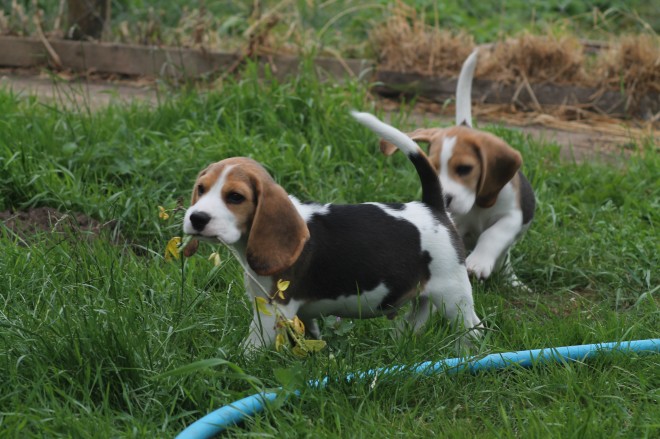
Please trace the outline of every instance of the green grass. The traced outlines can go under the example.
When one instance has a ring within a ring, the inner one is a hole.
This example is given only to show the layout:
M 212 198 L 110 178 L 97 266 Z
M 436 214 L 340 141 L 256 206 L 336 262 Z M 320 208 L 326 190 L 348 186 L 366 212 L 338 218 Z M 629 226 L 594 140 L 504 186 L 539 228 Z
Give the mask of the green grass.
M 461 0 L 438 1 L 434 0 L 414 0 L 401 3 L 406 5 L 428 24 L 455 32 L 460 30 L 472 35 L 477 43 L 487 43 L 525 31 L 545 33 L 550 30 L 556 33 L 571 33 L 580 38 L 607 40 L 622 34 L 660 33 L 660 11 L 653 2 L 641 0 L 548 0 L 519 0 L 476 2 Z M 238 0 L 206 1 L 202 0 L 116 0 L 112 2 L 112 20 L 110 40 L 145 44 L 192 45 L 194 32 L 202 32 L 205 46 L 223 50 L 235 50 L 246 45 L 247 39 L 245 32 L 257 21 L 253 12 L 254 1 Z M 371 29 L 384 23 L 398 3 L 391 0 L 374 0 L 367 2 L 356 0 L 315 1 L 303 0 L 288 1 L 278 0 L 265 0 L 260 2 L 262 15 L 271 12 L 278 14 L 279 22 L 270 32 L 276 47 L 284 43 L 289 45 L 287 51 L 315 52 L 330 55 L 338 53 L 345 57 L 374 57 L 368 35 Z M 11 7 L 12 0 L 0 0 L 0 6 L 8 22 L 0 31 L 20 35 L 34 33 L 31 17 L 34 7 L 31 1 L 18 1 L 26 10 L 27 20 L 22 20 Z M 38 7 L 44 11 L 43 26 L 46 31 L 52 30 L 57 17 L 59 1 L 40 1 Z M 192 11 L 203 11 L 201 17 Z
M 158 220 L 158 204 L 172 209 L 181 197 L 185 206 L 197 172 L 210 162 L 232 155 L 248 155 L 262 162 L 288 191 L 304 199 L 333 202 L 402 201 L 420 197 L 419 184 L 412 166 L 400 154 L 386 159 L 377 152 L 376 138 L 349 118 L 348 109 L 373 110 L 367 91 L 359 83 L 321 84 L 308 73 L 290 82 L 256 81 L 254 69 L 217 92 L 170 92 L 157 107 L 115 106 L 97 112 L 64 110 L 62 103 L 48 105 L 0 91 L 0 210 L 44 206 L 88 214 L 101 222 L 116 221 L 110 230 L 95 239 L 81 239 L 74 235 L 45 233 L 20 239 L 0 224 L 0 437 L 171 437 L 205 413 L 261 389 L 286 383 L 289 390 L 305 380 L 377 367 L 453 357 L 454 334 L 437 318 L 418 337 L 395 339 L 390 320 L 356 321 L 337 330 L 329 323 L 322 330 L 330 348 L 304 361 L 282 353 L 264 352 L 249 361 L 238 348 L 251 319 L 240 268 L 224 248 L 222 266 L 215 268 L 206 258 L 214 248 L 205 244 L 198 255 L 184 262 L 165 262 L 162 256 L 167 239 L 180 233 L 181 213 L 167 221 Z M 516 271 L 534 293 L 511 291 L 498 278 L 474 287 L 477 309 L 492 328 L 480 349 L 480 353 L 657 337 L 660 326 L 658 303 L 659 158 L 654 145 L 638 145 L 640 154 L 612 166 L 595 162 L 580 164 L 560 162 L 558 146 L 536 143 L 515 131 L 489 127 L 523 153 L 525 168 L 540 201 L 533 226 L 514 252 Z M 450 376 L 381 378 L 375 383 L 337 383 L 324 390 L 302 389 L 302 397 L 279 401 L 273 408 L 231 431 L 231 436 L 314 437 L 520 437 L 657 437 L 660 425 L 658 357 L 618 354 L 579 364 Z M 200 364 L 195 362 L 221 358 L 236 366 Z M 405 117 L 396 117 L 395 124 L 408 129 Z M 119 236 L 127 243 L 113 244 L 112 237 Z

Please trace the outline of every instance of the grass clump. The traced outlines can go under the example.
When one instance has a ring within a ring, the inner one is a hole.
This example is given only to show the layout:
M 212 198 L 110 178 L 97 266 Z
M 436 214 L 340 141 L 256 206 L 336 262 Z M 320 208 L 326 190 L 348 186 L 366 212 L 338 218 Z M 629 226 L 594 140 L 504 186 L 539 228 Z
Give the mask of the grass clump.
M 660 43 L 660 37 L 648 35 L 628 36 L 614 43 L 608 52 L 601 58 L 600 63 L 597 67 L 603 72 L 604 81 L 612 87 L 619 87 L 635 96 L 643 96 L 652 93 L 660 93 Z
M 427 26 L 418 16 L 413 8 L 400 5 L 385 22 L 373 28 L 370 32 L 370 39 L 377 55 L 379 67 L 385 70 L 405 72 L 417 72 L 423 74 L 435 76 L 442 76 L 453 75 L 459 72 L 463 61 L 467 58 L 474 48 L 474 42 L 471 36 L 464 32 L 452 32 L 443 28 Z
M 583 47 L 577 39 L 568 37 L 538 36 L 527 34 L 522 34 L 516 38 L 510 39 L 496 44 L 492 50 L 485 55 L 483 64 L 479 68 L 478 75 L 499 81 L 514 82 L 520 79 L 536 82 L 546 82 L 575 84 L 585 83 Z

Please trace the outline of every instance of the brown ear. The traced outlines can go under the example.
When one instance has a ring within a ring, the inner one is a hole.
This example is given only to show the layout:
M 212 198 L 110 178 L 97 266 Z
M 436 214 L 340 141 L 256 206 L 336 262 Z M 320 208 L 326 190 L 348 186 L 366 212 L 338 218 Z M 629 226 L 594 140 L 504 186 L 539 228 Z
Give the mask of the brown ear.
M 248 240 L 246 253 L 249 266 L 259 275 L 267 276 L 276 274 L 290 267 L 299 258 L 304 246 L 310 235 L 306 224 L 287 195 L 283 188 L 272 181 L 265 181 L 257 177 L 256 184 L 257 205 Z
M 522 163 L 522 159 L 521 154 L 499 138 L 493 135 L 488 134 L 479 137 L 476 143 L 481 159 L 482 170 L 477 193 L 476 203 L 479 207 L 486 208 L 493 206 L 501 189 L 512 179 L 520 168 Z
M 418 129 L 414 131 L 406 134 L 414 141 L 417 142 L 427 143 L 431 143 L 434 136 L 440 132 L 441 130 L 437 128 L 430 128 L 426 129 Z M 383 154 L 387 156 L 391 155 L 399 149 L 393 144 L 385 140 L 381 139 L 380 142 L 380 149 Z

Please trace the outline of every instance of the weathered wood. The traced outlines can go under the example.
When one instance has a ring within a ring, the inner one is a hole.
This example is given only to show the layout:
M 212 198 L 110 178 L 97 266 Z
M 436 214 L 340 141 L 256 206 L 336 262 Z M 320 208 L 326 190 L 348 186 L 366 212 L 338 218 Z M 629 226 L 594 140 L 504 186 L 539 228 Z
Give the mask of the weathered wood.
M 63 67 L 79 71 L 88 71 L 148 76 L 185 77 L 196 77 L 215 72 L 222 72 L 239 60 L 239 56 L 235 54 L 212 52 L 206 52 L 184 48 L 169 48 L 108 43 L 77 42 L 61 40 L 50 40 L 51 45 L 60 58 Z M 48 64 L 48 53 L 38 39 L 4 36 L 0 40 L 0 66 L 15 67 L 26 67 L 43 66 Z M 317 71 L 322 75 L 337 77 L 358 76 L 366 69 L 370 68 L 370 62 L 362 60 L 349 60 L 342 62 L 327 58 L 319 58 L 314 61 Z M 300 59 L 292 56 L 263 56 L 259 59 L 262 64 L 269 64 L 275 77 L 282 78 L 300 71 Z
M 60 58 L 63 68 L 79 71 L 90 71 L 131 75 L 185 78 L 226 71 L 240 60 L 239 55 L 180 48 L 50 40 L 51 45 Z M 653 93 L 635 100 L 628 95 L 616 91 L 550 84 L 509 84 L 477 79 L 473 84 L 472 96 L 475 101 L 486 103 L 512 103 L 527 109 L 536 109 L 540 105 L 570 105 L 590 109 L 612 115 L 634 115 L 648 118 L 660 112 L 660 95 Z M 386 96 L 420 96 L 440 102 L 455 98 L 456 79 L 434 78 L 416 74 L 385 71 L 374 72 L 372 62 L 367 60 L 340 60 L 332 58 L 316 58 L 313 64 L 321 79 L 329 78 L 363 77 L 378 84 L 372 90 Z M 31 67 L 48 65 L 49 56 L 43 44 L 37 39 L 5 36 L 0 36 L 0 66 L 19 67 Z M 260 56 L 259 61 L 262 66 L 269 66 L 275 77 L 282 79 L 298 73 L 301 67 L 301 59 L 291 56 Z

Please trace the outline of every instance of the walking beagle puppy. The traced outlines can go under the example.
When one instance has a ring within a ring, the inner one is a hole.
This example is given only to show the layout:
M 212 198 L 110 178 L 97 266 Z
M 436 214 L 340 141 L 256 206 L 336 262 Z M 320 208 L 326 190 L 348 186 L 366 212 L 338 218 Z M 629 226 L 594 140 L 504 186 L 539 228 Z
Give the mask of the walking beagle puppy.
M 245 270 L 245 287 L 253 306 L 253 318 L 245 345 L 247 351 L 273 345 L 276 334 L 275 312 L 259 313 L 255 300 L 267 301 L 267 307 L 277 307 L 286 318 L 300 317 L 311 337 L 320 337 L 315 318 L 324 315 L 358 318 L 393 316 L 400 307 L 412 301 L 413 305 L 406 319 L 413 329 L 419 329 L 428 318 L 433 304 L 452 324 L 475 330 L 464 335 L 462 341 L 469 345 L 469 338 L 480 334 L 481 323 L 474 310 L 472 291 L 465 263 L 462 243 L 445 210 L 440 183 L 425 154 L 408 136 L 368 114 L 353 112 L 355 119 L 403 151 L 415 166 L 423 187 L 422 201 L 404 203 L 369 203 L 350 205 L 303 203 L 288 195 L 257 162 L 245 157 L 229 158 L 210 165 L 198 175 L 192 194 L 192 204 L 185 214 L 183 232 L 206 241 L 223 243 L 233 249 Z M 278 279 L 291 281 L 283 299 L 276 295 Z
M 534 216 L 535 198 L 530 184 L 520 170 L 522 158 L 519 152 L 495 135 L 472 128 L 471 103 L 471 85 L 477 59 L 476 50 L 465 61 L 457 84 L 456 109 L 456 126 L 442 129 L 438 128 L 418 129 L 408 134 L 412 140 L 429 144 L 429 158 L 437 173 L 443 187 L 446 205 L 469 253 L 466 263 L 469 272 L 480 279 L 486 279 L 494 272 L 502 270 L 512 286 L 525 288 L 515 275 L 509 262 L 509 250 L 528 228 Z M 381 142 L 381 150 L 386 156 L 394 153 L 398 148 L 384 138 Z

